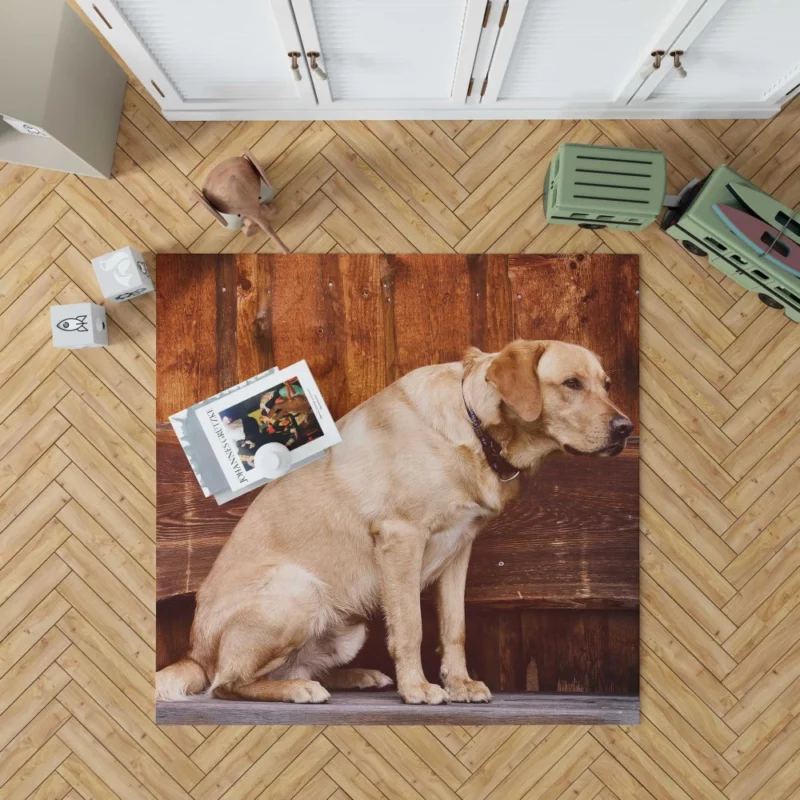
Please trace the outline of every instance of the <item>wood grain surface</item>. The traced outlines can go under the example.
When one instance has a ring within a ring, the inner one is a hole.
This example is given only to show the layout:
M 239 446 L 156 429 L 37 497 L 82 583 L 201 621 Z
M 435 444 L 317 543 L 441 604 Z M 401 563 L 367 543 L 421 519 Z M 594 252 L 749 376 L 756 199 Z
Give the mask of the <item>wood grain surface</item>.
M 638 267 L 636 257 L 608 255 L 586 257 L 417 255 L 167 256 L 158 257 L 158 514 L 157 599 L 164 600 L 196 591 L 237 521 L 258 493 L 251 493 L 221 507 L 203 496 L 166 416 L 254 374 L 273 358 L 280 367 L 305 357 L 336 419 L 404 373 L 420 366 L 459 359 L 471 344 L 495 351 L 514 338 L 562 338 L 596 350 L 615 379 L 611 397 L 638 421 Z M 629 637 L 628 645 L 604 651 L 608 623 L 601 616 L 578 614 L 560 635 L 544 609 L 638 609 L 638 439 L 629 448 L 616 459 L 552 457 L 535 477 L 523 481 L 520 497 L 478 539 L 471 559 L 466 598 L 470 611 L 470 641 L 474 643 L 473 669 L 495 689 L 638 692 L 637 615 L 619 616 Z M 158 607 L 168 633 L 159 639 L 158 666 L 184 655 L 191 612 L 180 602 Z M 356 663 L 393 670 L 380 620 Z M 426 662 L 434 675 L 438 670 L 434 612 L 426 606 Z M 544 630 L 547 654 L 532 641 Z M 502 658 L 486 658 L 487 646 Z M 502 639 L 506 630 L 514 630 L 514 639 Z M 174 612 L 184 623 L 165 619 Z
M 221 720 L 230 725 L 319 725 L 332 724 L 383 725 L 553 725 L 557 724 L 586 725 L 606 724 L 635 725 L 640 721 L 637 698 L 611 695 L 536 695 L 508 693 L 501 695 L 490 704 L 444 705 L 424 708 L 404 704 L 396 692 L 337 692 L 330 703 L 318 706 L 242 701 L 233 703 L 200 696 L 183 701 L 158 702 L 155 720 L 160 724 L 217 725 Z

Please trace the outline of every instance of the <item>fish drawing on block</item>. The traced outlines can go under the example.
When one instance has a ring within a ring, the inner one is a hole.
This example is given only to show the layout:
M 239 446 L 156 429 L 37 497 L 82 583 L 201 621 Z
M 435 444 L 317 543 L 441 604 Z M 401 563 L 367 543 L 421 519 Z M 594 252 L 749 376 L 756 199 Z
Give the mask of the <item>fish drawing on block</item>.
M 63 319 L 57 323 L 57 328 L 63 331 L 88 332 L 87 315 L 81 315 L 75 317 Z
M 713 209 L 729 229 L 737 235 L 758 253 L 780 268 L 795 275 L 800 275 L 800 246 L 789 239 L 778 230 L 760 219 L 731 206 L 723 204 L 714 204 Z

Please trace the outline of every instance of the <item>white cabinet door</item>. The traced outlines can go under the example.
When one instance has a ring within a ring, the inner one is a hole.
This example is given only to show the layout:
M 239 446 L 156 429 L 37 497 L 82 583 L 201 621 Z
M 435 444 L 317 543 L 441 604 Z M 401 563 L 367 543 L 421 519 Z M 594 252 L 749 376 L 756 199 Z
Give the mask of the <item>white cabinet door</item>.
M 266 108 L 289 109 L 316 106 L 316 101 L 304 61 L 299 64 L 304 80 L 296 81 L 287 52 L 300 47 L 288 0 L 276 1 L 273 6 L 266 0 L 146 0 L 78 0 L 80 5 L 147 88 L 166 110 L 217 111 Z
M 681 60 L 686 76 L 682 77 L 671 61 L 640 89 L 632 104 L 643 102 L 664 105 L 696 106 L 699 111 L 715 103 L 782 103 L 799 88 L 800 76 L 800 0 L 709 0 L 693 22 L 670 46 L 670 50 L 682 50 Z
M 313 53 L 319 53 L 317 64 L 328 77 L 324 80 L 318 72 L 311 75 L 319 106 L 354 107 L 367 109 L 436 108 L 464 105 L 487 0 L 291 0 L 306 60 L 310 62 Z
M 673 40 L 704 0 L 521 0 L 509 0 L 505 25 L 500 29 L 493 58 L 489 69 L 482 103 L 509 107 L 558 108 L 624 105 L 642 82 L 638 76 L 652 60 L 650 53 L 659 49 L 664 40 Z

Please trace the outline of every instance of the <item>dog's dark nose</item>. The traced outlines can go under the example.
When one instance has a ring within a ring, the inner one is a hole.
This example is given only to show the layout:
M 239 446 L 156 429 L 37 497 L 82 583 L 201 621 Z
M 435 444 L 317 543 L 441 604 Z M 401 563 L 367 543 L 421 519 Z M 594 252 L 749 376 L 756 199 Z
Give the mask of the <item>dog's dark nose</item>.
M 616 416 L 611 419 L 609 424 L 613 438 L 618 441 L 625 439 L 631 434 L 633 427 L 631 420 L 623 416 Z

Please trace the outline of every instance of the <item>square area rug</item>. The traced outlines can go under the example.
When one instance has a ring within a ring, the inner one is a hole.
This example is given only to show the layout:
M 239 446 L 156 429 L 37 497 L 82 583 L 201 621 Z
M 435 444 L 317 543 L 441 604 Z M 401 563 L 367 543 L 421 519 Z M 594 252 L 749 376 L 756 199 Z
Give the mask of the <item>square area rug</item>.
M 407 373 L 421 366 L 461 360 L 470 345 L 494 353 L 515 339 L 560 340 L 584 346 L 596 353 L 611 381 L 610 400 L 633 421 L 633 433 L 624 451 L 613 459 L 554 455 L 534 477 L 523 479 L 520 496 L 478 536 L 473 549 L 466 587 L 467 661 L 473 678 L 484 681 L 495 696 L 489 704 L 404 705 L 394 690 L 333 692 L 330 703 L 319 705 L 222 700 L 201 693 L 188 700 L 157 703 L 159 723 L 220 724 L 457 724 L 518 723 L 636 724 L 639 712 L 638 493 L 638 257 L 615 255 L 176 255 L 158 256 L 157 445 L 157 669 L 170 665 L 186 653 L 194 610 L 194 596 L 240 517 L 263 488 L 222 505 L 205 498 L 169 423 L 168 416 L 274 366 L 283 367 L 305 358 L 335 420 Z M 380 613 L 370 623 L 370 636 L 352 664 L 395 675 Z M 423 664 L 428 680 L 438 681 L 436 608 L 431 592 L 422 596 Z

